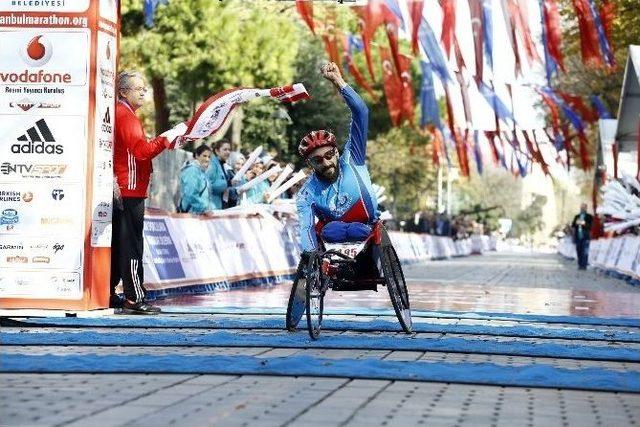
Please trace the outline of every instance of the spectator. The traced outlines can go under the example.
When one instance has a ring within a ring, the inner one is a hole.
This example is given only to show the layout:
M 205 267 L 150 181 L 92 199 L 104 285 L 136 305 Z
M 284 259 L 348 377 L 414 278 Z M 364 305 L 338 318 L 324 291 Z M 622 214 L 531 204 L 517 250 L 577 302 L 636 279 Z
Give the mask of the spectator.
M 194 152 L 194 160 L 188 162 L 182 167 L 180 179 L 181 197 L 179 207 L 181 212 L 186 212 L 196 214 L 212 215 L 212 208 L 210 198 L 209 186 L 206 172 L 210 164 L 212 153 L 211 148 L 205 144 L 201 144 Z
M 246 178 L 244 176 L 239 178 L 237 182 L 233 182 L 233 178 L 235 175 L 242 167 L 246 161 L 244 156 L 241 152 L 235 151 L 236 152 L 231 152 L 224 166 L 228 185 L 231 187 L 229 191 L 229 198 L 226 207 L 228 208 L 236 206 L 240 203 L 243 194 L 238 192 L 237 188 L 247 182 Z
M 222 139 L 216 142 L 214 150 L 215 155 L 206 173 L 209 183 L 210 193 L 210 197 L 212 208 L 218 210 L 223 208 L 223 198 L 228 198 L 228 189 L 229 187 L 224 169 L 224 165 L 230 154 L 231 150 L 231 145 L 229 141 L 225 139 Z
M 581 203 L 580 213 L 575 216 L 572 223 L 573 234 L 576 247 L 578 267 L 581 270 L 586 270 L 588 263 L 588 257 L 590 242 L 590 235 L 593 222 L 593 216 L 587 213 L 587 203 Z
M 265 194 L 269 187 L 268 179 L 259 183 L 255 186 L 247 190 L 247 202 L 252 204 L 261 203 L 265 203 Z M 254 178 L 262 174 L 265 170 L 264 159 L 260 157 L 254 164 L 251 168 L 251 173 L 248 178 L 249 180 Z
M 144 287 L 143 256 L 143 232 L 145 204 L 152 167 L 152 160 L 174 141 L 169 141 L 185 131 L 187 126 L 181 125 L 153 139 L 147 140 L 142 124 L 135 112 L 144 104 L 147 90 L 143 76 L 139 72 L 123 71 L 118 75 L 117 84 L 118 101 L 115 110 L 114 149 L 114 169 L 115 181 L 114 190 L 111 275 L 110 282 L 111 291 L 110 306 L 114 308 L 123 308 L 125 312 L 141 314 L 156 314 L 161 310 L 145 302 L 146 291 Z M 123 285 L 125 300 L 121 301 L 114 291 L 121 279 Z M 181 126 L 185 128 L 180 134 L 175 131 Z

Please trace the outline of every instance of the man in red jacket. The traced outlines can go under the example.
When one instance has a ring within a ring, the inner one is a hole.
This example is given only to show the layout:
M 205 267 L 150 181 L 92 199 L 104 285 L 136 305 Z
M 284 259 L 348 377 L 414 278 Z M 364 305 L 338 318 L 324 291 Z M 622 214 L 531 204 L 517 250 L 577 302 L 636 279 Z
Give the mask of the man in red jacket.
M 111 306 L 116 309 L 121 304 L 125 312 L 140 314 L 157 314 L 160 309 L 145 302 L 145 294 L 142 259 L 143 253 L 143 231 L 145 202 L 152 169 L 152 159 L 170 146 L 177 136 L 184 134 L 186 126 L 181 124 L 153 139 L 147 139 L 141 122 L 135 112 L 144 104 L 147 90 L 143 76 L 137 72 L 125 71 L 118 75 L 118 99 L 115 110 L 114 149 L 114 194 L 111 285 Z M 121 279 L 123 283 L 125 299 L 122 303 L 115 293 L 115 288 Z

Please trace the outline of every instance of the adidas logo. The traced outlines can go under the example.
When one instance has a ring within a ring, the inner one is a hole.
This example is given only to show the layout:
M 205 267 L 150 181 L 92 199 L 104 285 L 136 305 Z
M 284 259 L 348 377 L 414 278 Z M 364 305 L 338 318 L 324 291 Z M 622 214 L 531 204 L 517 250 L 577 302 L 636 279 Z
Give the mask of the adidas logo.
M 26 133 L 17 138 L 18 143 L 13 144 L 11 147 L 11 152 L 15 154 L 63 154 L 64 150 L 63 145 L 54 143 L 56 142 L 47 124 L 44 119 L 39 119 L 34 126 L 26 130 Z
M 112 133 L 113 129 L 112 125 L 111 124 L 111 120 L 109 108 L 108 106 L 107 108 L 103 118 L 101 128 L 102 131 L 108 133 Z

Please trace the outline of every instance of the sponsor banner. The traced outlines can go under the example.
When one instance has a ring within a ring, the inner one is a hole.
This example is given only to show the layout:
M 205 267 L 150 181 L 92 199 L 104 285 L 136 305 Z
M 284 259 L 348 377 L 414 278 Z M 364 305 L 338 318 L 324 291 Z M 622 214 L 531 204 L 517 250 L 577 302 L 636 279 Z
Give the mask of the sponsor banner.
M 66 269 L 79 270 L 81 265 L 82 240 L 71 240 L 64 235 L 57 238 L 45 237 L 27 237 L 8 235 L 0 235 L 0 268 L 35 270 Z
M 114 23 L 117 23 L 117 0 L 99 0 L 99 17 L 105 19 Z
M 0 114 L 30 114 L 43 116 L 58 115 L 78 115 L 88 111 L 89 60 L 90 30 L 58 30 L 30 29 L 21 31 L 7 30 L 0 30 Z
M 621 238 L 622 242 L 621 249 L 616 265 L 617 270 L 625 274 L 634 274 L 634 265 L 638 252 L 640 249 L 640 237 L 633 235 L 626 235 Z
M 86 145 L 78 142 L 86 138 L 86 119 L 80 116 L 64 116 L 50 117 L 9 115 L 2 117 L 3 125 L 0 131 L 0 175 L 0 182 L 8 182 L 24 180 L 55 181 L 67 181 L 84 182 L 86 158 Z
M 227 276 L 219 258 L 218 253 L 214 244 L 214 240 L 210 234 L 207 222 L 199 218 L 193 217 L 186 218 L 171 218 L 168 224 L 176 246 L 185 275 L 185 278 L 189 280 L 203 280 L 209 283 L 213 283 L 226 280 Z
M 80 184 L 67 184 L 48 182 L 40 183 L 22 182 L 14 183 L 4 183 L 0 192 L 0 235 L 4 234 L 38 236 L 58 235 L 62 234 L 81 238 L 82 221 L 84 209 L 83 195 Z
M 97 50 L 96 83 L 95 91 L 96 95 L 95 122 L 93 139 L 94 147 L 92 209 L 93 214 L 92 223 L 92 247 L 111 247 L 111 228 L 99 223 L 112 220 L 113 175 L 112 162 L 113 152 L 115 109 L 114 103 L 116 42 L 115 38 L 102 32 L 98 32 L 96 50 Z M 110 97 L 102 97 L 101 93 L 108 93 Z
M 92 221 L 91 230 L 91 247 L 111 247 L 112 233 L 112 222 L 96 221 Z
M 88 9 L 90 0 L 4 0 L 0 5 L 0 11 L 40 12 L 84 12 Z
M 53 270 L 49 271 L 15 271 L 11 269 L 4 269 L 2 275 L 0 275 L 0 298 L 55 299 L 72 299 L 76 300 L 82 298 L 81 275 L 77 272 L 62 272 Z
M 176 246 L 167 226 L 168 218 L 159 217 L 145 218 L 144 227 L 145 251 L 148 257 L 148 261 L 153 265 L 157 272 L 158 277 L 160 281 L 169 280 L 178 280 L 186 278 Z

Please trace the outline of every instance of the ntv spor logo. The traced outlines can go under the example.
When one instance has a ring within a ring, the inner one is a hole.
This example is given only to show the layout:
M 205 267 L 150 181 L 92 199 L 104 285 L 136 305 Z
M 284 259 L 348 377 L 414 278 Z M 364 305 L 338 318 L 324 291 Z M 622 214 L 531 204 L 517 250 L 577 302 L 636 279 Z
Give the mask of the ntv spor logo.
M 30 39 L 26 43 L 19 47 L 18 52 L 23 61 L 30 67 L 41 67 L 48 63 L 52 56 L 53 50 L 51 43 L 45 35 L 40 34 Z M 41 69 L 34 73 L 27 69 L 20 73 L 12 72 L 6 73 L 0 72 L 0 82 L 5 83 L 71 83 L 71 74 L 67 73 L 53 73 L 47 72 Z
M 64 150 L 63 146 L 60 144 L 55 144 L 56 141 L 44 119 L 39 119 L 34 126 L 26 130 L 26 133 L 17 138 L 18 143 L 13 144 L 11 147 L 11 152 L 15 154 L 63 154 Z

